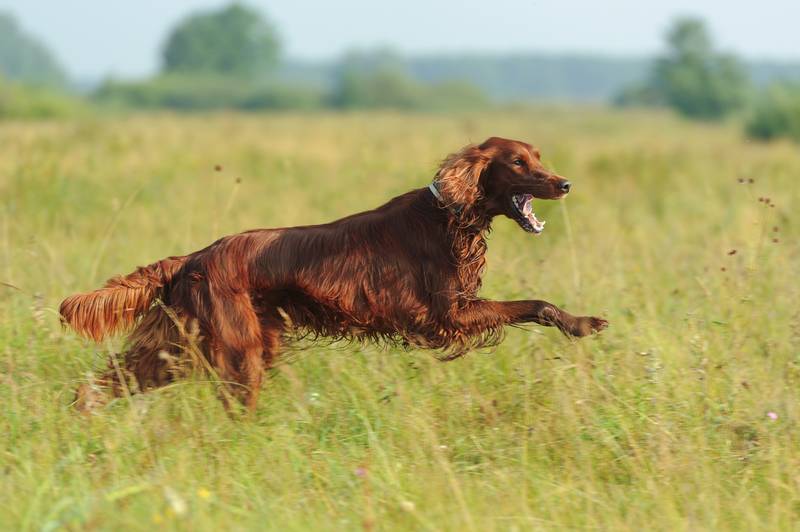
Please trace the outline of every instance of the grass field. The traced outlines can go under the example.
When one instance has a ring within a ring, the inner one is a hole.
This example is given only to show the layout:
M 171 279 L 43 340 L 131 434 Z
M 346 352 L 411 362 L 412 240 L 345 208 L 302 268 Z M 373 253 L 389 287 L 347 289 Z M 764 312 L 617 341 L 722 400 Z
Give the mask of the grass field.
M 798 218 L 800 161 L 796 145 L 745 143 L 736 126 L 691 125 L 666 114 L 612 113 L 598 109 L 538 110 L 456 116 L 373 114 L 139 116 L 58 123 L 0 123 L 0 419 L 0 528 L 9 530 L 220 529 L 343 530 L 716 529 L 798 530 L 800 519 L 800 255 Z M 537 202 L 536 211 L 549 221 L 543 236 L 533 237 L 505 218 L 495 222 L 482 295 L 493 298 L 543 298 L 574 312 L 605 316 L 612 326 L 600 336 L 572 342 L 549 328 L 510 330 L 500 347 L 444 364 L 426 352 L 363 346 L 297 346 L 268 381 L 255 417 L 235 420 L 226 414 L 212 385 L 199 378 L 113 404 L 84 418 L 69 407 L 74 389 L 122 340 L 98 346 L 60 329 L 55 309 L 65 295 L 98 287 L 106 278 L 163 257 L 197 250 L 222 235 L 250 228 L 323 222 L 374 206 L 410 188 L 428 185 L 438 160 L 461 145 L 492 135 L 526 139 L 541 147 L 545 162 L 573 181 L 573 192 L 565 202 Z

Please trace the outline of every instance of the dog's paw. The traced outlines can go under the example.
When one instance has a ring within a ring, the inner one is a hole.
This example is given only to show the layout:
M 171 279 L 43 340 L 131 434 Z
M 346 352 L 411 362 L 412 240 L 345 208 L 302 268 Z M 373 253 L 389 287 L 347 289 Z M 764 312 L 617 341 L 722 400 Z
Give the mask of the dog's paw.
M 609 323 L 606 319 L 589 316 L 584 316 L 576 318 L 576 322 L 571 332 L 573 336 L 580 337 L 586 336 L 595 333 L 599 332 L 607 328 Z

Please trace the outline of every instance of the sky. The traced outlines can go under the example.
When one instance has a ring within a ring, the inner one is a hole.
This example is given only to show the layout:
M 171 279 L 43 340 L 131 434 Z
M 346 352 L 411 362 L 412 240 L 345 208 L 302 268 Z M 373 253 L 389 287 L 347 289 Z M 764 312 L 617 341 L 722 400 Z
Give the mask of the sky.
M 705 18 L 719 47 L 748 58 L 800 60 L 800 0 L 685 0 L 663 1 L 631 0 L 325 0 L 251 0 L 246 3 L 263 11 L 280 30 L 286 56 L 297 59 L 330 59 L 349 49 L 388 46 L 404 53 L 420 54 L 470 52 L 572 52 L 626 56 L 652 55 L 662 49 L 663 33 L 675 16 L 693 15 Z M 226 5 L 225 0 L 0 0 L 0 11 L 12 12 L 23 27 L 46 43 L 76 80 L 95 81 L 111 75 L 125 79 L 149 75 L 158 69 L 161 47 L 169 29 L 190 12 Z

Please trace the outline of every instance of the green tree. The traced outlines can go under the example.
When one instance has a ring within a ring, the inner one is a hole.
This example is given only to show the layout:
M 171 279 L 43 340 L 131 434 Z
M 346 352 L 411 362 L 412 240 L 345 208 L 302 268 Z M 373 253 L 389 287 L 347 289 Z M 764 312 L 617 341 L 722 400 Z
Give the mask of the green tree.
M 64 70 L 49 50 L 39 41 L 22 30 L 11 15 L 0 13 L 0 71 L 7 79 L 32 84 L 59 86 L 66 84 L 66 76 Z
M 193 74 L 212 74 L 250 78 L 262 77 L 277 64 L 280 46 L 276 30 L 258 11 L 236 3 L 216 11 L 199 13 L 191 16 L 179 24 L 168 37 L 163 53 L 163 72 L 168 73 Z
M 661 104 L 670 106 L 685 116 L 701 119 L 718 119 L 743 106 L 746 102 L 750 88 L 749 78 L 739 61 L 732 55 L 715 52 L 711 39 L 703 22 L 698 19 L 686 18 L 677 20 L 667 34 L 668 53 L 656 61 L 649 80 L 644 86 L 629 88 L 618 97 L 617 103 Z
M 676 22 L 666 37 L 670 47 L 668 55 L 657 61 L 653 77 L 653 84 L 658 92 L 662 93 L 667 104 L 673 107 L 686 116 L 707 119 L 717 119 L 742 106 L 746 100 L 749 82 L 746 73 L 736 58 L 732 55 L 715 53 L 710 38 L 703 22 L 696 19 L 683 19 Z

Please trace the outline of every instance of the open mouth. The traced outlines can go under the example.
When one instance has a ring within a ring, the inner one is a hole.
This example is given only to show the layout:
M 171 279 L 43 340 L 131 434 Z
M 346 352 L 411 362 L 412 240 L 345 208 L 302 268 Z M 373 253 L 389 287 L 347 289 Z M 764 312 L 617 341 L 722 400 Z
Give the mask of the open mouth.
M 532 205 L 533 195 L 529 194 L 516 194 L 512 196 L 511 201 L 517 215 L 515 219 L 525 231 L 537 234 L 541 233 L 544 229 L 545 221 L 538 219 L 532 209 Z

